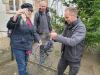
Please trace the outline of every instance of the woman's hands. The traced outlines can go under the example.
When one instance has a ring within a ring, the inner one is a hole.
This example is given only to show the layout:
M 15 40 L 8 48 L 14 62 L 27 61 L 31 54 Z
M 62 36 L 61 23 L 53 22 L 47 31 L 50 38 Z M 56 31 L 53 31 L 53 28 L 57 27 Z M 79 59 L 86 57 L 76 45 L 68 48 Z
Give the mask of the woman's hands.
M 20 10 L 16 11 L 16 13 L 13 18 L 13 21 L 17 22 L 16 21 L 16 20 L 19 14 L 20 16 L 23 12 L 23 9 L 18 9 Z
M 30 17 L 28 16 L 29 14 L 29 12 L 27 8 L 23 8 L 25 9 L 20 9 L 17 11 L 16 12 L 15 17 L 14 15 L 13 21 L 17 21 L 16 20 L 18 16 L 18 15 L 22 15 L 21 16 L 24 21 L 26 21 L 26 17 Z

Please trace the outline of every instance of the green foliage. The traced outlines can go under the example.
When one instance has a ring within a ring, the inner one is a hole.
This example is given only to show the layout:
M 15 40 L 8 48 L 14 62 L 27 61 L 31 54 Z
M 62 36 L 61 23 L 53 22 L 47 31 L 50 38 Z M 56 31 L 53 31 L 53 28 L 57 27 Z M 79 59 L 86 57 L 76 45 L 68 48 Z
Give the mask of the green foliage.
M 92 45 L 96 43 L 100 43 L 100 37 L 99 39 L 100 35 L 100 29 L 99 31 L 100 27 L 100 2 L 95 0 L 87 0 L 89 1 L 85 0 L 77 0 L 76 3 L 78 4 L 79 10 L 79 15 L 80 15 L 82 20 L 85 24 L 87 29 L 86 44 L 87 45 Z
M 85 44 L 87 49 L 88 50 L 93 53 L 93 51 L 98 50 L 99 53 L 100 51 L 100 46 L 99 48 L 100 44 L 100 0 L 74 0 L 71 2 L 72 1 L 67 2 L 69 1 L 66 2 L 65 0 L 62 0 L 63 5 L 68 6 L 71 4 L 77 4 L 79 11 L 79 15 L 82 20 L 86 26 L 87 31 Z M 52 24 L 54 28 L 58 33 L 62 33 L 64 26 L 64 18 L 63 17 L 59 17 L 56 13 L 56 9 L 53 14 L 52 20 Z
M 50 11 L 52 12 L 51 16 L 52 14 L 51 20 L 52 26 L 54 30 L 58 33 L 62 33 L 62 32 L 64 28 L 64 19 L 61 15 L 61 17 L 56 14 L 56 10 L 51 8 Z
M 71 1 L 69 0 L 69 2 L 66 2 L 66 0 L 62 0 L 62 2 L 65 6 L 69 6 L 70 3 L 74 3 L 78 5 L 79 13 L 79 15 L 82 20 L 86 26 L 87 30 L 86 39 L 86 46 L 89 47 L 91 46 L 92 47 L 100 45 L 100 0 L 75 0 Z M 52 23 L 54 28 L 55 29 L 59 32 L 61 33 L 63 30 L 64 24 L 63 23 L 64 21 L 62 17 L 60 17 L 56 14 L 56 10 L 53 16 L 53 17 L 52 21 L 53 19 Z

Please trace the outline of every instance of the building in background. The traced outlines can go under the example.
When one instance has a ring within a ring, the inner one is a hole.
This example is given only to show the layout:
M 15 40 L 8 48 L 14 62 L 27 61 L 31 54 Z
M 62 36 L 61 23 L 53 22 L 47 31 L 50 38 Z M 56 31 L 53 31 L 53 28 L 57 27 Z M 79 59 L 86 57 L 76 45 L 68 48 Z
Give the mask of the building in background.
M 38 6 L 40 1 L 46 1 L 48 5 L 48 7 L 50 7 L 56 9 L 56 13 L 59 15 L 63 15 L 63 12 L 64 8 L 60 0 L 0 0 L 0 37 L 5 36 L 8 34 L 5 32 L 1 32 L 3 31 L 7 31 L 6 25 L 8 20 L 9 20 L 9 18 L 15 14 L 16 10 L 18 10 L 21 5 L 21 4 L 26 3 L 31 3 L 33 6 L 35 11 L 36 10 L 37 10 L 39 6 Z
M 7 31 L 6 24 L 10 17 L 14 15 L 17 9 L 18 10 L 20 6 L 20 5 L 26 2 L 27 3 L 31 3 L 33 5 L 34 9 L 34 10 L 38 9 L 38 7 L 39 1 L 43 1 L 41 0 L 0 0 L 0 37 L 6 36 L 7 34 L 7 33 L 3 31 Z M 45 0 L 47 3 L 48 5 L 48 0 Z

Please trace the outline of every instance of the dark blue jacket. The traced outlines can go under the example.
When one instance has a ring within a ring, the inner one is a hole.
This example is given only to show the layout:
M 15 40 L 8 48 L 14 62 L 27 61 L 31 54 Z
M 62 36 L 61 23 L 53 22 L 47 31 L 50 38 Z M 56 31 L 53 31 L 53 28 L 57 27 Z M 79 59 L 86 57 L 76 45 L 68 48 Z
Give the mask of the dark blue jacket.
M 36 31 L 36 30 L 32 24 L 32 28 L 28 27 L 30 26 L 26 24 L 28 23 L 24 22 L 24 24 L 22 24 L 20 23 L 21 19 L 21 18 L 18 17 L 16 22 L 15 23 L 12 19 L 14 18 L 10 18 L 10 19 L 7 24 L 7 28 L 13 31 L 12 32 L 10 39 L 11 41 L 11 47 L 13 48 L 25 50 L 32 50 L 32 45 L 33 41 L 35 41 L 39 42 L 40 38 Z

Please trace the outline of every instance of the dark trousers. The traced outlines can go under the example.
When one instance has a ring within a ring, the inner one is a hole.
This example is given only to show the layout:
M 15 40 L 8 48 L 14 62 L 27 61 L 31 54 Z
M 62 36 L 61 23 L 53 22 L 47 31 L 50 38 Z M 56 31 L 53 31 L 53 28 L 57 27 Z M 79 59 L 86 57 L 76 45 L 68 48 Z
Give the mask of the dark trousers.
M 70 69 L 69 70 L 69 74 L 67 75 L 77 75 L 78 72 L 80 67 L 80 62 L 71 62 L 67 60 L 62 57 L 59 62 L 58 64 L 57 71 L 56 75 L 64 75 L 64 72 L 68 65 Z
M 45 49 L 40 48 L 40 57 L 39 64 L 44 64 L 46 60 L 47 56 L 44 50 Z M 50 38 L 49 33 L 44 33 L 40 34 L 40 35 L 42 43 L 42 45 L 45 45 Z

